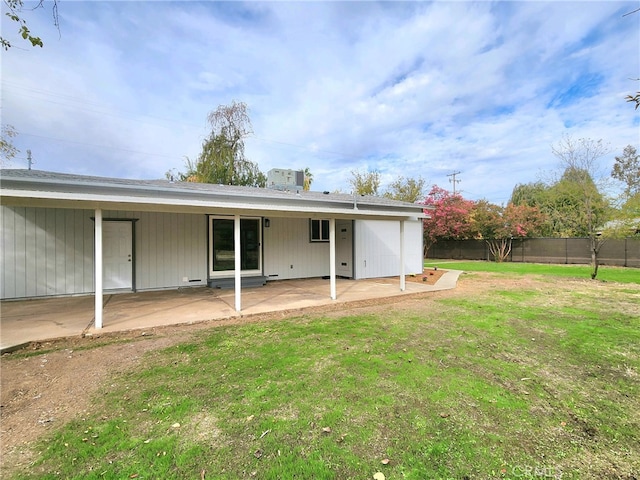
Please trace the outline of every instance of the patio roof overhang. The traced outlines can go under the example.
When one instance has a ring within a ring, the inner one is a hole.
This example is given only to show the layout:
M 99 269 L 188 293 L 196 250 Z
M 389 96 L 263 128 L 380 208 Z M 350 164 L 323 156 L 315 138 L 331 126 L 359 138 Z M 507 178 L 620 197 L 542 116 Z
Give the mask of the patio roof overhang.
M 393 220 L 425 218 L 424 205 L 406 203 L 378 197 L 371 197 L 325 192 L 286 192 L 261 188 L 241 187 L 180 182 L 107 179 L 96 177 L 84 177 L 33 171 L 10 171 L 2 171 L 0 182 L 2 193 L 0 203 L 10 206 L 115 210 L 132 210 L 179 213 L 216 213 L 233 215 L 270 216 L 348 219 L 384 219 Z
M 323 192 L 286 192 L 261 188 L 241 187 L 155 180 L 130 180 L 80 176 L 28 170 L 3 170 L 0 174 L 0 203 L 6 206 L 86 209 L 95 211 L 95 266 L 94 271 L 95 293 L 95 328 L 102 328 L 103 295 L 102 276 L 102 223 L 104 210 L 131 210 L 180 213 L 225 214 L 234 216 L 235 296 L 236 311 L 241 312 L 240 216 L 273 216 L 330 219 L 330 297 L 336 301 L 335 236 L 335 221 L 341 219 L 396 220 L 400 226 L 400 290 L 405 291 L 404 252 L 404 221 L 409 220 L 427 218 L 424 205 L 396 201 L 380 197 L 362 196 Z

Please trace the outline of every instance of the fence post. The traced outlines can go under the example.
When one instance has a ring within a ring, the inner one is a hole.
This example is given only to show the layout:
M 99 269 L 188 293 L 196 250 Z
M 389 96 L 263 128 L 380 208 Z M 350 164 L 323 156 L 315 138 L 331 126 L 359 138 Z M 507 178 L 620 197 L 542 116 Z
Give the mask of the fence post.
M 565 264 L 568 264 L 568 238 L 565 238 Z

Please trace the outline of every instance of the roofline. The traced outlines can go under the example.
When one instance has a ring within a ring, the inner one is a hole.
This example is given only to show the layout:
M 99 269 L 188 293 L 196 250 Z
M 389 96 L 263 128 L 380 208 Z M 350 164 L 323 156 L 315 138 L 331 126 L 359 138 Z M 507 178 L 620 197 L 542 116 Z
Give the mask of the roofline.
M 314 218 L 324 218 L 331 216 L 338 218 L 349 218 L 360 217 L 384 219 L 418 218 L 428 218 L 424 213 L 416 212 L 397 212 L 340 208 L 331 208 L 309 207 L 302 209 L 293 206 L 260 204 L 262 205 L 233 205 L 221 202 L 201 201 L 184 201 L 167 199 L 151 201 L 125 199 L 116 196 L 90 195 L 79 198 L 45 193 L 36 197 L 25 192 L 19 191 L 5 191 L 3 188 L 0 204 L 10 206 L 38 207 L 47 208 L 62 208 L 157 211 L 180 213 L 204 213 L 247 214 L 265 216 L 280 214 L 284 216 L 298 216 Z
M 257 197 L 257 192 L 249 187 L 230 187 L 234 190 L 224 191 L 225 186 L 216 186 L 205 190 L 204 183 L 202 191 L 195 188 L 183 188 L 180 183 L 167 183 L 167 187 L 154 183 L 138 183 L 134 180 L 112 179 L 101 177 L 79 177 L 75 179 L 62 175 L 57 178 L 1 176 L 0 181 L 1 192 L 0 203 L 5 205 L 24 206 L 93 209 L 133 209 L 191 213 L 189 212 L 212 213 L 210 211 L 259 215 L 309 216 L 313 217 L 332 216 L 336 218 L 387 218 L 391 219 L 410 218 L 429 218 L 424 212 L 425 205 L 395 202 L 395 204 L 372 202 L 370 197 L 345 196 L 321 198 L 319 192 L 313 192 L 315 197 L 264 189 L 259 192 L 265 194 L 264 198 Z M 248 188 L 245 193 L 241 188 Z

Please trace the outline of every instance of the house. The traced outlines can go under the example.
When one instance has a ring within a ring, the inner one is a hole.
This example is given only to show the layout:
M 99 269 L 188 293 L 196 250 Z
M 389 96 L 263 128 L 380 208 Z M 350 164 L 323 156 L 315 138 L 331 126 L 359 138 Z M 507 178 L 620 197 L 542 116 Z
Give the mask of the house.
M 276 280 L 328 277 L 330 298 L 336 299 L 336 276 L 357 279 L 400 276 L 400 288 L 404 290 L 405 274 L 422 272 L 422 230 L 423 206 L 374 197 L 297 190 L 293 191 L 154 180 L 135 180 L 86 176 L 31 170 L 2 170 L 0 174 L 1 242 L 0 270 L 2 277 L 0 295 L 2 300 L 67 295 L 95 295 L 95 327 L 102 328 L 103 293 L 172 289 L 194 286 L 227 287 L 235 289 L 235 310 L 241 311 L 242 287 Z

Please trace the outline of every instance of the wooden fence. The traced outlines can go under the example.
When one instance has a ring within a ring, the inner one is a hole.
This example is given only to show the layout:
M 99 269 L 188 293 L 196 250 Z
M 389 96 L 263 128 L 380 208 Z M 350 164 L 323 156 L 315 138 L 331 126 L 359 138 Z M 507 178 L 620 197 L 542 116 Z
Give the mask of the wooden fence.
M 590 252 L 590 242 L 588 238 L 527 238 L 513 240 L 512 249 L 507 261 L 534 263 L 580 264 L 589 264 L 591 259 Z M 429 250 L 427 254 L 427 258 L 479 260 L 493 260 L 485 240 L 448 240 L 435 243 Z M 608 239 L 603 245 L 598 256 L 600 264 L 630 267 L 640 267 L 640 238 L 627 238 L 623 239 Z

